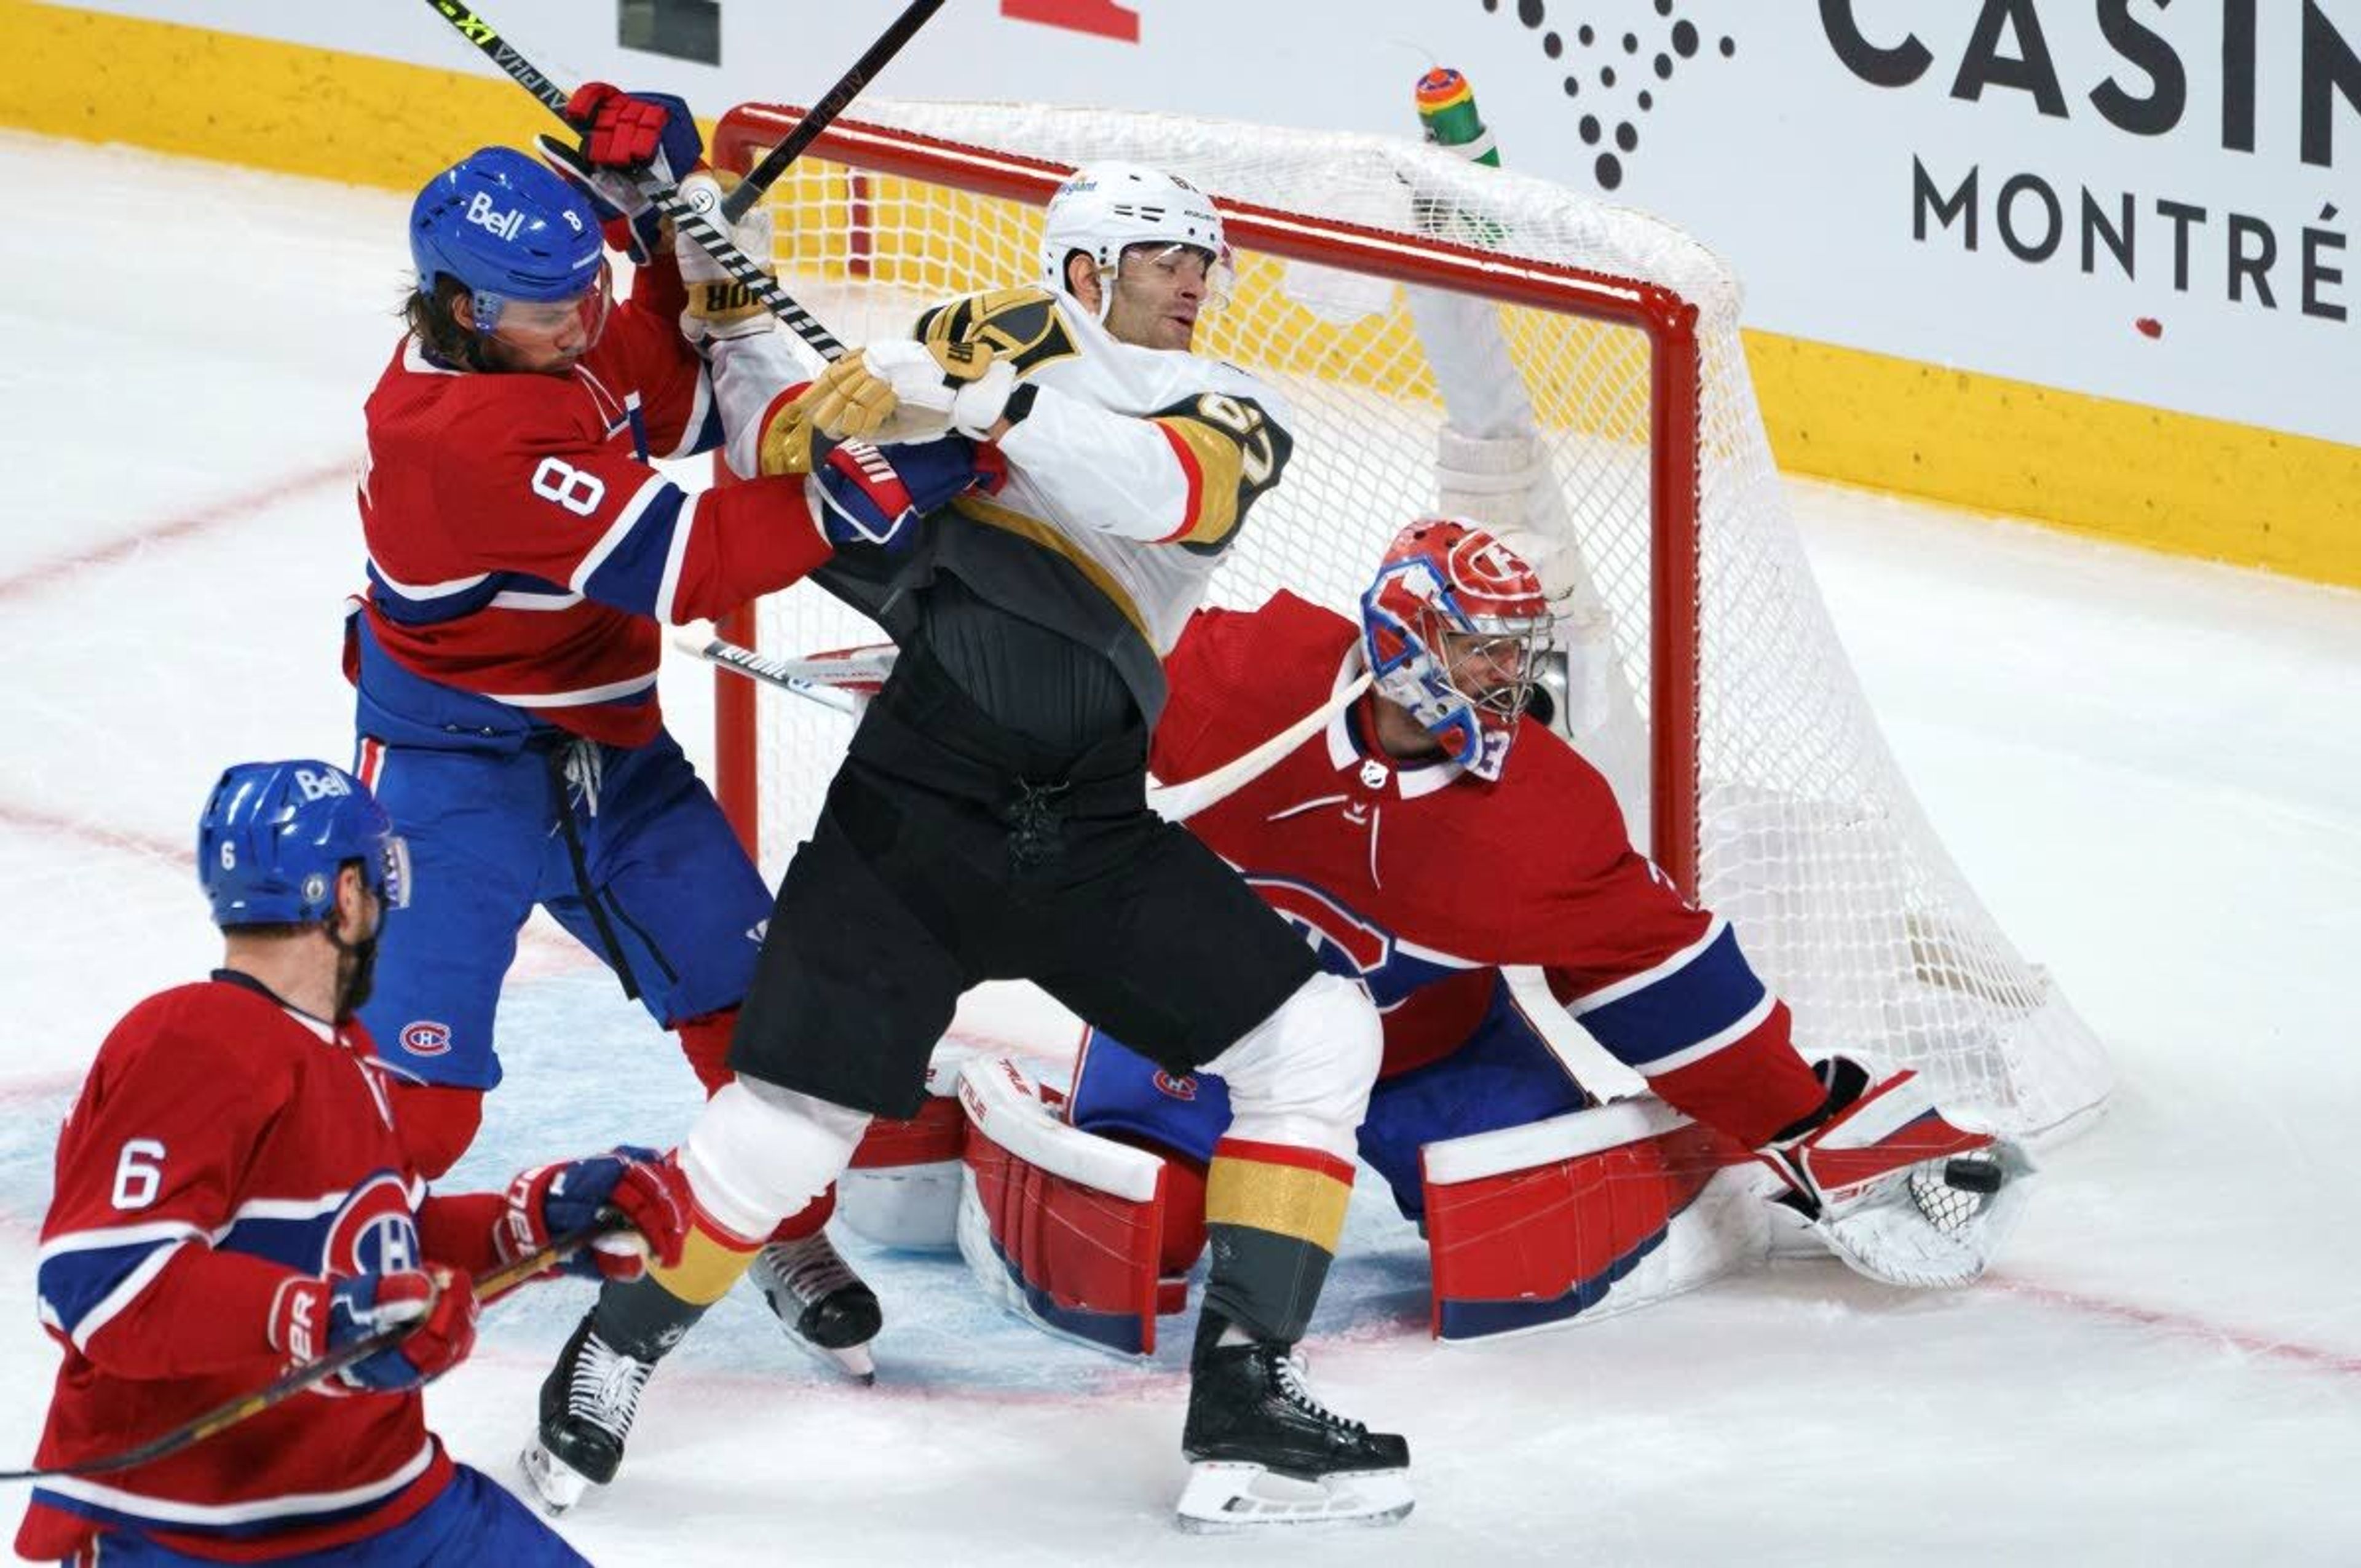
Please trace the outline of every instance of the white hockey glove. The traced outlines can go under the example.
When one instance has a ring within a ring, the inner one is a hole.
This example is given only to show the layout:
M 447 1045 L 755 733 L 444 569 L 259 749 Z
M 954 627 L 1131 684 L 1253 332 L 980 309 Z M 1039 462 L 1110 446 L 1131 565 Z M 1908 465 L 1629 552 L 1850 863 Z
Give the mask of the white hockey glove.
M 675 250 L 689 301 L 681 321 L 684 336 L 694 345 L 772 332 L 770 311 L 747 287 L 737 281 L 685 231 L 675 236 Z M 774 222 L 768 208 L 759 203 L 727 229 L 733 244 L 768 276 L 774 275 Z M 720 207 L 726 189 L 736 184 L 736 176 L 700 170 L 681 182 L 678 194 L 689 207 L 720 227 Z
M 906 340 L 888 340 L 868 345 L 831 366 L 813 385 L 807 406 L 816 427 L 829 437 L 867 440 L 881 444 L 930 440 L 953 432 L 983 440 L 1005 411 L 1016 383 L 1015 367 L 997 358 L 990 345 L 978 343 L 927 344 Z
M 2019 1219 L 2034 1166 L 2019 1146 L 1955 1126 L 1943 1116 L 1915 1071 L 1887 1072 L 1840 1056 L 1815 1064 L 1815 1070 L 1830 1088 L 1830 1110 L 1819 1123 L 1756 1153 L 1791 1189 L 1779 1199 L 1805 1218 L 1823 1243 L 1855 1271 L 1886 1283 L 1913 1288 L 1957 1287 L 1981 1277 Z

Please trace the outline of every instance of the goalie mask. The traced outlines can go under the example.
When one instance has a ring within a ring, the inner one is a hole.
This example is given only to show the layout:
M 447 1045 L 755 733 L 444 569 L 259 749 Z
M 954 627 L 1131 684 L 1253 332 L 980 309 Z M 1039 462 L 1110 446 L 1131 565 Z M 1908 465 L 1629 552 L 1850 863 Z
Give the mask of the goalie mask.
M 1362 641 L 1378 694 L 1406 708 L 1443 745 L 1449 759 L 1487 782 L 1498 779 L 1554 631 L 1554 621 L 1533 567 L 1483 529 L 1461 520 L 1427 518 L 1410 523 L 1390 543 L 1361 603 Z
M 1082 167 L 1055 192 L 1047 209 L 1041 253 L 1042 276 L 1051 289 L 1067 293 L 1066 259 L 1077 250 L 1088 255 L 1103 277 L 1114 273 L 1126 251 L 1135 246 L 1185 248 L 1199 253 L 1205 260 L 1208 300 L 1224 300 L 1231 291 L 1231 260 L 1221 217 L 1209 198 L 1186 181 L 1140 165 L 1104 160 Z M 1115 291 L 1103 290 L 1099 318 L 1104 321 Z

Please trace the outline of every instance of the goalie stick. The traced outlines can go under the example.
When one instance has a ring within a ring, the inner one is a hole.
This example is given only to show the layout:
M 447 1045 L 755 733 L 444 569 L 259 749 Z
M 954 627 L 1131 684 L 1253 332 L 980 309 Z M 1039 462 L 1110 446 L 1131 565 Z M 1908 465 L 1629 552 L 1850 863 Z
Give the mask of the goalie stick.
M 632 182 L 659 210 L 725 269 L 731 280 L 746 289 L 819 356 L 832 362 L 847 354 L 847 346 L 785 291 L 719 227 L 682 198 L 675 188 L 648 174 L 639 175 Z M 564 114 L 570 94 L 528 60 L 479 14 L 455 0 L 426 0 L 426 4 L 502 71 L 522 86 L 570 128 L 580 130 Z M 834 114 L 853 96 L 840 86 Z
M 764 685 L 774 686 L 843 713 L 857 713 L 859 703 L 849 689 L 874 685 L 891 667 L 890 658 L 854 656 L 884 652 L 869 650 L 807 660 L 776 659 L 701 630 L 677 634 L 675 644 L 692 654 Z M 1371 677 L 1366 670 L 1300 718 L 1235 759 L 1187 782 L 1149 787 L 1145 797 L 1149 810 L 1177 823 L 1209 808 L 1268 771 L 1357 699 L 1369 685 Z
M 397 1344 L 418 1326 L 414 1321 L 380 1330 L 327 1355 L 296 1368 L 254 1392 L 225 1403 L 145 1442 L 115 1454 L 62 1466 L 0 1472 L 0 1483 L 108 1474 L 174 1454 L 280 1404 L 352 1365 Z M 480 1301 L 488 1303 L 622 1225 L 621 1216 L 609 1212 L 594 1223 L 554 1239 L 547 1246 L 473 1278 L 472 1285 Z

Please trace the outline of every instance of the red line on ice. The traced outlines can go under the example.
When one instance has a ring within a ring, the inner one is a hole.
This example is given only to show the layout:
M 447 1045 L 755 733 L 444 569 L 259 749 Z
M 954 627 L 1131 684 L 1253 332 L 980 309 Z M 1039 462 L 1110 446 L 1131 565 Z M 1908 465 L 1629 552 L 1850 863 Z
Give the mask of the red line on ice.
M 135 558 L 152 547 L 175 543 L 225 524 L 242 521 L 275 505 L 334 485 L 351 486 L 357 482 L 357 460 L 348 454 L 329 464 L 291 474 L 252 491 L 234 496 L 76 554 L 38 564 L 13 576 L 0 577 L 0 600 L 16 599 L 44 589 L 79 572 L 113 565 Z
M 2193 1315 L 2119 1302 L 2072 1291 L 2005 1278 L 1992 1278 L 1988 1282 L 1993 1288 L 2033 1300 L 2178 1334 L 2214 1340 L 2251 1355 L 2291 1361 L 2327 1371 L 2361 1376 L 2361 1355 L 2344 1354 L 2224 1326 Z

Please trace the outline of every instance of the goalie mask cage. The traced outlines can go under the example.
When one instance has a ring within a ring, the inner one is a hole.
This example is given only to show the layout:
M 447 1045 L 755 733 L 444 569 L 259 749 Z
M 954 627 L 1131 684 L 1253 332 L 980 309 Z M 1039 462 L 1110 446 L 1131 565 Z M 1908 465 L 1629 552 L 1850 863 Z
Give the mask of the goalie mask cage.
M 1534 555 L 1546 534 L 1578 584 L 1566 704 L 1576 740 L 1615 784 L 1637 838 L 1685 893 L 1730 919 L 1756 968 L 1790 1004 L 1806 1054 L 1850 1049 L 1921 1069 L 1948 1107 L 2028 1139 L 2063 1133 L 2100 1109 L 2111 1082 L 2104 1052 L 2043 970 L 2017 955 L 1947 855 L 1896 769 L 1831 628 L 1786 510 L 1740 345 L 1738 285 L 1719 258 L 1666 223 L 1409 141 L 1104 110 L 863 100 L 864 121 L 831 126 L 770 192 L 781 285 L 849 345 L 908 334 L 920 309 L 950 297 L 1037 281 L 1041 208 L 1073 164 L 1119 157 L 1179 173 L 1217 198 L 1236 264 L 1232 297 L 1200 318 L 1196 348 L 1247 369 L 1280 392 L 1292 411 L 1295 450 L 1283 483 L 1261 499 L 1213 583 L 1211 602 L 1252 608 L 1280 587 L 1351 614 L 1386 543 L 1408 519 L 1438 507 L 1438 433 L 1532 435 L 1521 540 Z M 851 729 L 840 715 L 719 672 L 718 762 L 722 801 L 773 878 L 809 830 Z M 815 586 L 798 585 L 725 625 L 734 639 L 789 655 L 883 641 L 877 630 Z M 797 121 L 795 109 L 751 104 L 725 115 L 713 144 L 716 163 L 742 174 Z

